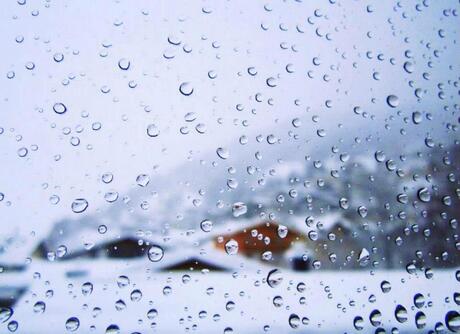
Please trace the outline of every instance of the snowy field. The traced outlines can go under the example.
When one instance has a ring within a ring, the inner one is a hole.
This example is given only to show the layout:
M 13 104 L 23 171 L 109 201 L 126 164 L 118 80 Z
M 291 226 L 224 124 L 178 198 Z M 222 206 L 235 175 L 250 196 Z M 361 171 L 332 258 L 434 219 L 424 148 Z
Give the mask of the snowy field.
M 276 287 L 271 287 L 266 283 L 267 271 L 230 273 L 175 272 L 169 273 L 156 272 L 145 267 L 145 261 L 130 261 L 128 268 L 124 262 L 92 260 L 91 266 L 95 271 L 85 271 L 85 262 L 81 261 L 72 264 L 73 268 L 69 268 L 67 264 L 34 263 L 28 274 L 34 277 L 30 288 L 14 307 L 14 314 L 9 320 L 16 320 L 19 325 L 16 333 L 66 333 L 66 320 L 75 316 L 80 323 L 74 333 L 225 333 L 243 333 L 356 333 L 353 323 L 356 316 L 364 318 L 362 333 L 374 333 L 377 327 L 384 328 L 388 334 L 395 326 L 403 333 L 424 333 L 434 329 L 436 322 L 444 323 L 446 312 L 459 309 L 452 298 L 459 284 L 455 276 L 455 270 L 433 270 L 434 277 L 428 280 L 423 272 L 412 274 L 402 271 L 377 271 L 372 275 L 368 270 L 349 272 L 331 272 L 313 271 L 302 273 L 282 271 L 282 280 Z M 395 309 L 399 303 L 407 309 L 407 322 L 399 323 L 395 317 Z M 368 318 L 373 310 L 381 311 L 380 325 L 373 326 Z M 426 315 L 425 326 L 417 330 L 415 316 L 420 311 Z M 382 281 L 389 282 L 390 291 L 384 293 L 381 286 Z M 303 321 L 288 320 L 292 314 L 298 315 Z M 106 330 L 111 325 L 118 325 L 119 331 Z M 65 272 L 82 277 L 66 278 Z M 0 325 L 2 334 L 6 331 L 6 322 Z M 41 301 L 46 304 L 45 310 L 35 303 Z M 414 303 L 414 296 L 421 294 L 417 299 L 418 308 Z M 118 277 L 124 274 L 128 279 Z M 92 293 L 90 286 L 86 282 L 92 283 Z

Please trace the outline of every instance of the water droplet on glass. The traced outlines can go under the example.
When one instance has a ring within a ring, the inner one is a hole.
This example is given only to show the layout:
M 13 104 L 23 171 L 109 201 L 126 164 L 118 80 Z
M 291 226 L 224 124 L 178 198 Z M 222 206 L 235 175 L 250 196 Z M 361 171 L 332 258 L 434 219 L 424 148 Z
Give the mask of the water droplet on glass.
M 422 113 L 418 111 L 414 111 L 412 115 L 412 119 L 414 124 L 419 124 L 421 123 L 423 118 L 422 117 Z
M 192 87 L 191 83 L 187 82 L 183 82 L 179 87 L 179 90 L 181 94 L 185 96 L 189 96 L 194 92 L 194 88 Z
M 355 329 L 359 331 L 363 329 L 364 327 L 364 319 L 360 316 L 356 316 L 353 321 L 353 325 Z
M 216 150 L 217 155 L 222 159 L 224 159 L 224 160 L 229 158 L 230 157 L 230 153 L 228 149 L 220 147 Z
M 241 202 L 237 202 L 232 205 L 232 213 L 234 217 L 238 217 L 243 215 L 247 213 L 247 207 L 245 203 Z
M 118 65 L 121 70 L 128 70 L 130 66 L 130 61 L 128 59 L 124 58 L 123 58 L 119 60 Z
M 137 176 L 136 181 L 137 184 L 142 187 L 146 187 L 149 183 L 150 181 L 150 177 L 146 174 L 141 174 Z
M 228 255 L 234 255 L 238 253 L 238 250 L 239 246 L 237 241 L 233 239 L 231 239 L 225 243 L 225 250 Z
M 153 262 L 157 262 L 159 261 L 163 258 L 164 254 L 164 250 L 160 246 L 154 245 L 150 247 L 148 251 L 148 256 L 149 260 Z
M 74 213 L 80 213 L 84 212 L 87 208 L 88 206 L 88 202 L 86 199 L 82 198 L 78 198 L 73 201 L 71 205 L 71 208 Z
M 289 317 L 289 324 L 291 328 L 295 329 L 299 327 L 301 323 L 300 318 L 299 316 L 295 314 L 291 314 Z
M 18 149 L 17 153 L 19 157 L 26 157 L 28 153 L 28 152 L 27 148 L 23 147 L 22 147 Z
M 53 109 L 55 113 L 59 114 L 63 114 L 67 111 L 67 107 L 62 103 L 56 103 L 53 105 Z
M 399 98 L 395 95 L 389 95 L 386 100 L 388 105 L 392 108 L 395 108 L 399 106 Z
M 69 331 L 73 332 L 77 330 L 79 328 L 80 324 L 80 323 L 79 319 L 75 317 L 68 318 L 65 324 L 66 330 Z
M 445 317 L 445 321 L 446 325 L 450 331 L 455 332 L 460 332 L 460 314 L 456 311 L 452 311 L 454 310 L 447 312 L 446 316 Z
M 397 305 L 396 309 L 395 310 L 395 317 L 398 322 L 403 323 L 407 321 L 408 319 L 408 314 L 406 308 L 401 305 Z
M 283 279 L 282 272 L 278 269 L 274 269 L 270 271 L 267 276 L 267 284 L 272 288 L 274 288 L 278 286 L 282 283 Z
M 418 198 L 423 202 L 429 202 L 431 199 L 431 195 L 429 191 L 426 187 L 422 187 L 424 188 L 419 189 L 417 193 Z
M 82 294 L 83 296 L 87 296 L 91 294 L 93 291 L 93 284 L 90 282 L 87 282 L 83 283 L 81 288 Z
M 358 261 L 360 265 L 361 266 L 365 266 L 369 263 L 370 259 L 370 255 L 369 251 L 365 248 L 362 248 L 358 256 Z
M 147 126 L 147 132 L 148 136 L 152 137 L 156 137 L 159 136 L 160 132 L 159 128 L 155 124 L 151 124 Z
M 205 232 L 210 232 L 212 230 L 213 226 L 213 222 L 211 220 L 205 219 L 200 224 L 200 228 Z

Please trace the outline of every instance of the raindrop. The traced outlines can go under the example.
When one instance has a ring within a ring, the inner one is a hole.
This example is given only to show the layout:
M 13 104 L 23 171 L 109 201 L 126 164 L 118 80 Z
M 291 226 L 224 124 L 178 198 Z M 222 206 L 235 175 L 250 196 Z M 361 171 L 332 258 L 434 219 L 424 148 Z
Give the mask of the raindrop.
M 281 238 L 285 238 L 286 237 L 288 233 L 288 229 L 287 227 L 283 225 L 279 225 L 278 228 L 277 232 L 279 237 Z
M 122 275 L 117 278 L 117 284 L 119 288 L 123 288 L 129 285 L 130 283 L 130 281 L 128 277 L 124 275 Z
M 289 324 L 291 328 L 295 329 L 299 327 L 301 323 L 300 318 L 299 316 L 295 314 L 291 314 L 289 317 Z
M 157 262 L 161 260 L 162 259 L 164 255 L 164 251 L 160 246 L 154 245 L 150 247 L 148 251 L 148 256 L 149 260 L 153 262 Z
M 68 318 L 65 324 L 66 330 L 69 331 L 73 332 L 77 330 L 79 328 L 80 324 L 80 323 L 79 319 L 75 317 Z
M 283 279 L 282 272 L 278 269 L 273 269 L 268 273 L 267 278 L 266 280 L 268 285 L 272 288 L 274 288 L 278 286 L 282 283 Z
M 111 182 L 112 182 L 113 178 L 113 174 L 111 173 L 104 173 L 101 178 L 103 182 L 107 184 Z
M 185 114 L 184 118 L 186 122 L 192 122 L 196 120 L 197 116 L 195 112 L 189 112 Z
M 354 328 L 359 331 L 363 329 L 364 327 L 364 319 L 360 316 L 356 316 L 353 321 Z
M 120 329 L 117 325 L 113 324 L 109 325 L 106 329 L 105 333 L 108 334 L 118 334 L 120 333 Z
M 17 321 L 13 320 L 8 323 L 7 327 L 10 332 L 15 332 L 18 328 L 19 325 Z
M 60 63 L 58 62 L 62 62 L 64 58 L 64 55 L 61 53 L 55 53 L 53 57 L 54 61 Z
M 224 160 L 229 158 L 230 157 L 230 153 L 228 149 L 220 147 L 216 150 L 217 155 L 222 159 L 224 159 Z
M 205 219 L 200 224 L 200 228 L 201 228 L 203 232 L 210 232 L 212 230 L 213 226 L 213 222 L 211 220 Z
M 228 255 L 234 255 L 238 253 L 238 250 L 239 246 L 237 241 L 233 239 L 231 239 L 225 243 L 225 250 Z
M 391 291 L 391 284 L 387 281 L 385 280 L 381 282 L 381 289 L 383 293 L 387 293 Z
M 386 100 L 388 105 L 392 108 L 395 108 L 399 106 L 399 98 L 395 95 L 389 95 Z
M 245 203 L 241 202 L 237 202 L 232 205 L 232 213 L 234 217 L 238 217 L 243 215 L 247 213 L 247 207 Z
M 179 87 L 179 92 L 185 96 L 190 96 L 194 91 L 193 87 L 192 87 L 191 83 L 187 82 L 183 82 Z
M 407 321 L 408 319 L 408 314 L 406 308 L 401 305 L 397 305 L 396 309 L 395 310 L 395 317 L 398 322 L 403 323 Z
M 413 112 L 412 116 L 412 120 L 414 124 L 420 124 L 422 121 L 422 113 L 418 111 L 414 111 L 416 112 Z
M 12 309 L 8 307 L 0 307 L 0 322 L 3 323 L 9 320 L 13 314 L 14 313 L 13 309 Z
M 108 203 L 112 203 L 116 201 L 117 200 L 119 196 L 118 192 L 114 191 L 109 191 L 105 193 L 104 198 Z
M 410 74 L 413 73 L 414 69 L 414 67 L 413 63 L 412 63 L 408 61 L 406 62 L 405 62 L 403 66 L 405 71 Z
M 381 324 L 381 319 L 382 315 L 380 311 L 378 310 L 373 310 L 370 314 L 369 319 L 371 323 L 374 327 L 380 326 Z
M 136 183 L 140 186 L 142 187 L 146 187 L 149 183 L 150 181 L 150 177 L 146 174 L 139 174 L 136 179 Z
M 17 153 L 19 157 L 23 157 L 27 156 L 28 152 L 27 148 L 23 147 L 21 148 L 19 148 L 17 152 Z
M 415 317 L 415 321 L 417 329 L 423 329 L 426 325 L 426 315 L 422 312 L 420 311 L 416 313 Z
M 445 317 L 445 321 L 446 325 L 450 331 L 455 332 L 460 332 L 460 314 L 456 311 L 448 311 Z
M 156 137 L 159 136 L 160 132 L 159 128 L 154 124 L 151 124 L 147 126 L 147 132 L 148 136 L 152 137 Z
M 417 193 L 419 199 L 423 202 L 429 202 L 431 199 L 431 195 L 429 191 L 426 187 L 422 187 L 424 188 L 419 189 Z
M 73 201 L 71 205 L 71 208 L 74 213 L 80 213 L 84 212 L 87 208 L 88 206 L 88 202 L 86 199 L 82 198 L 78 198 Z
M 130 297 L 131 301 L 136 302 L 140 301 L 142 298 L 142 292 L 140 290 L 136 289 L 131 292 Z
M 358 256 L 358 261 L 360 265 L 361 266 L 365 266 L 369 263 L 370 259 L 370 255 L 369 251 L 365 248 L 364 249 L 363 247 Z
M 64 114 L 67 110 L 66 106 L 62 103 L 55 103 L 53 107 L 54 112 L 58 114 Z
M 381 162 L 385 161 L 386 157 L 384 152 L 382 151 L 376 151 L 374 155 L 375 158 L 377 162 Z
M 124 58 L 123 58 L 118 61 L 118 65 L 121 70 L 125 70 L 125 71 L 129 69 L 130 65 L 130 61 Z
M 83 296 L 87 296 L 91 294 L 93 291 L 93 284 L 90 282 L 87 282 L 83 283 L 81 288 L 82 294 Z

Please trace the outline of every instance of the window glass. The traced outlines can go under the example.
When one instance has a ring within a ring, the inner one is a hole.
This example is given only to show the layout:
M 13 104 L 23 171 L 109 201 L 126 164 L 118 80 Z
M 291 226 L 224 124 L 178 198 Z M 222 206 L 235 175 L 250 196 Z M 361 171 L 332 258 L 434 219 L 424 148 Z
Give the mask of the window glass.
M 460 94 L 460 2 L 456 0 L 373 1 L 369 0 L 164 1 L 80 0 L 7 0 L 0 11 L 0 307 L 0 333 L 106 333 L 460 333 L 460 242 L 459 238 Z

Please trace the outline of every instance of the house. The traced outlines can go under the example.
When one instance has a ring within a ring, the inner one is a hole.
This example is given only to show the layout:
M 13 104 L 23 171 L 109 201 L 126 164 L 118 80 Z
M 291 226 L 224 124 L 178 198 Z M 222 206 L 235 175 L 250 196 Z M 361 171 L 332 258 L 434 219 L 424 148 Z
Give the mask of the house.
M 295 245 L 304 245 L 306 240 L 304 235 L 295 228 L 289 228 L 274 221 L 265 221 L 257 223 L 249 219 L 247 220 L 241 220 L 224 224 L 213 233 L 213 246 L 222 253 L 226 253 L 226 244 L 230 241 L 235 241 L 238 245 L 238 254 L 245 257 L 247 261 L 251 259 L 264 264 L 293 267 L 286 261 L 284 255 Z

